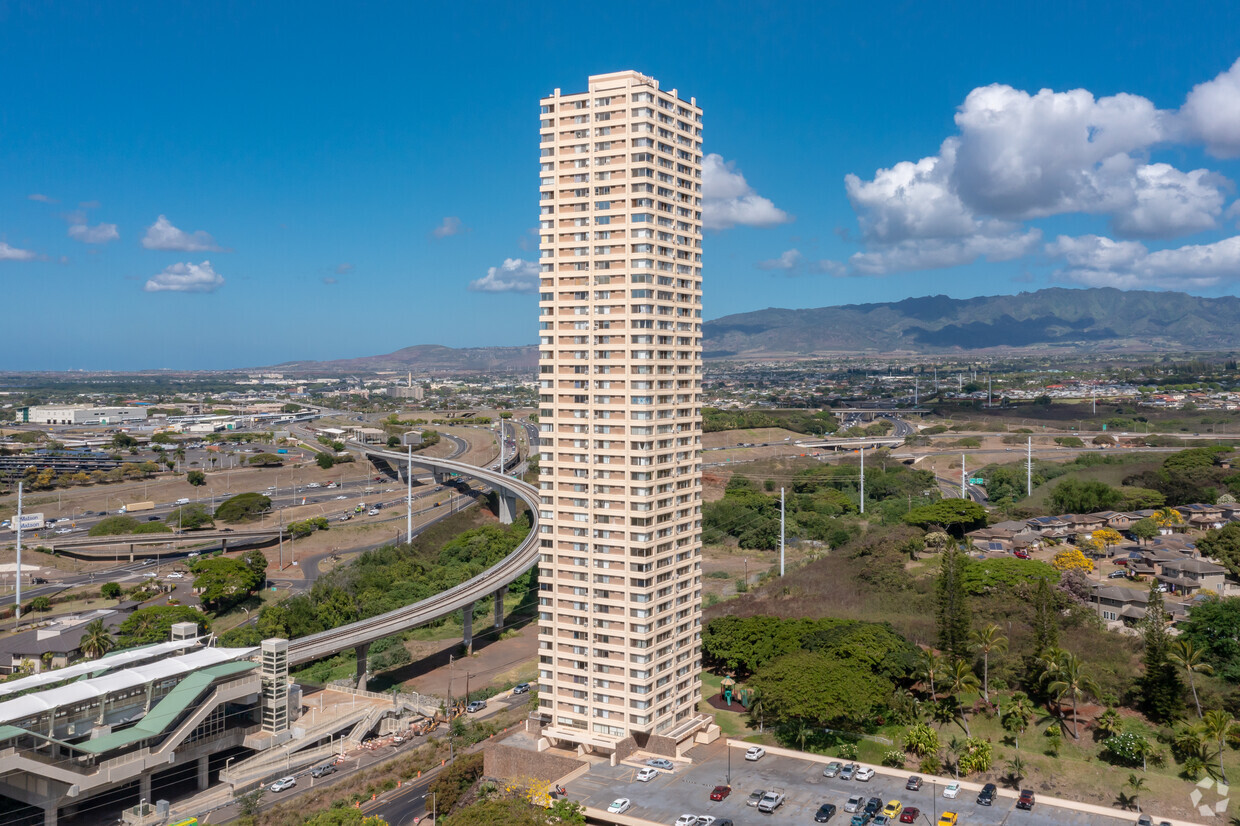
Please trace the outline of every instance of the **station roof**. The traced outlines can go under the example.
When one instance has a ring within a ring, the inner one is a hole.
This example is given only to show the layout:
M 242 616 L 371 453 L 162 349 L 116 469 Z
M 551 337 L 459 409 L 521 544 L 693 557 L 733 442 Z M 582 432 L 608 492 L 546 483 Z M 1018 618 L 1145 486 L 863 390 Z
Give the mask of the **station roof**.
M 122 668 L 131 663 L 152 659 L 160 659 L 166 655 L 199 645 L 200 638 L 173 641 L 112 652 L 99 659 L 80 663 L 63 668 L 44 671 L 34 675 L 0 684 L 0 698 L 91 674 Z
M 84 679 L 44 691 L 38 691 L 0 703 L 0 724 L 23 720 L 60 707 L 90 700 L 126 689 L 145 685 L 155 681 L 181 676 L 222 663 L 233 662 L 250 656 L 257 648 L 205 648 L 178 656 L 165 658 L 139 666 L 123 669 L 98 677 Z

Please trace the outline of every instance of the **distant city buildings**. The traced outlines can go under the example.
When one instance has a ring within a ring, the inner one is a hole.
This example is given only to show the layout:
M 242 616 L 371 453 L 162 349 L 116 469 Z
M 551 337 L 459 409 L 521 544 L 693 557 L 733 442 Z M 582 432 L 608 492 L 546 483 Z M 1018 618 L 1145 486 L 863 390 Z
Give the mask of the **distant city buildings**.
M 147 410 L 144 406 L 99 407 L 88 405 L 42 405 L 25 408 L 23 412 L 19 412 L 18 421 L 36 424 L 59 425 L 106 425 L 133 422 L 145 421 L 147 417 Z
M 636 71 L 590 76 L 587 91 L 565 95 L 559 90 L 541 101 L 539 411 L 541 436 L 540 705 L 546 738 L 604 753 L 625 754 L 637 747 L 670 751 L 709 723 L 694 712 L 700 695 L 701 565 L 702 109 Z

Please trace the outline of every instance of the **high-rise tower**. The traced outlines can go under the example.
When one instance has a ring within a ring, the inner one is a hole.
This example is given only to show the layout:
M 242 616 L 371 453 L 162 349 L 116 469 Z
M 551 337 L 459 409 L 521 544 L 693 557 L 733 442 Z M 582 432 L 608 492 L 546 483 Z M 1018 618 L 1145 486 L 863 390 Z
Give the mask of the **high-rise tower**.
M 678 742 L 705 724 L 694 712 L 700 695 L 701 579 L 701 339 L 702 153 L 701 108 L 640 73 L 627 71 L 590 76 L 586 92 L 564 96 L 559 89 L 541 101 L 540 156 L 540 428 L 541 434 L 540 707 L 549 739 L 605 751 L 625 749 L 630 736 L 642 748 L 656 735 L 660 745 Z

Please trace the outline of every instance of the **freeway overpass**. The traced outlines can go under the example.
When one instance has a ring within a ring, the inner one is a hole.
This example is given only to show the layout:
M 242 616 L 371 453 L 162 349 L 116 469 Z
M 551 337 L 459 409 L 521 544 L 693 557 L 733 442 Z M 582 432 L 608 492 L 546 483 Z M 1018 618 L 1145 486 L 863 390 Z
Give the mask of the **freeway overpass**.
M 808 441 L 797 441 L 797 446 L 804 448 L 840 450 L 849 450 L 863 448 L 896 447 L 904 445 L 904 437 L 854 437 Z
M 305 663 L 351 648 L 356 650 L 359 683 L 364 683 L 366 656 L 370 644 L 379 639 L 441 618 L 459 610 L 463 612 L 464 644 L 472 649 L 472 617 L 474 604 L 480 599 L 494 595 L 501 598 L 496 600 L 495 626 L 502 626 L 502 596 L 510 584 L 525 574 L 539 559 L 538 491 L 533 486 L 499 472 L 447 459 L 413 456 L 412 463 L 417 467 L 430 470 L 438 481 L 454 474 L 473 477 L 494 489 L 498 496 L 501 522 L 511 523 L 516 512 L 517 499 L 526 503 L 531 519 L 531 528 L 525 540 L 510 555 L 476 577 L 417 603 L 377 616 L 290 641 L 288 653 L 290 666 Z M 383 459 L 397 466 L 410 460 L 406 453 L 355 443 L 350 448 L 371 457 Z

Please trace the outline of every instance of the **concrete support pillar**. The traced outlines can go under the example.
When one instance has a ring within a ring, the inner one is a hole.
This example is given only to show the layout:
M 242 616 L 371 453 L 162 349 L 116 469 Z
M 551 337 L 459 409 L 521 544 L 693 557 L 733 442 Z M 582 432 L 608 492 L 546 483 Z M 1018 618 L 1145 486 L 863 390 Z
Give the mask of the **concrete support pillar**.
M 366 643 L 355 647 L 356 659 L 356 673 L 357 687 L 364 689 L 366 684 L 367 666 L 367 660 L 370 643 Z
M 129 562 L 134 562 L 135 558 L 134 554 L 135 546 L 132 542 L 129 546 Z
M 221 538 L 221 553 L 227 553 L 227 544 L 228 538 Z
M 450 472 L 436 468 L 432 468 L 432 475 L 436 484 L 444 484 L 450 479 Z
M 516 513 L 517 505 L 517 499 L 515 495 L 509 492 L 497 488 L 496 493 L 498 501 L 498 515 L 499 521 L 503 524 L 512 524 Z
M 152 774 L 149 772 L 144 772 L 139 777 L 140 787 L 139 794 L 142 799 L 153 808 L 154 802 L 152 799 Z
M 209 786 L 209 755 L 204 755 L 197 760 L 197 775 L 198 791 L 205 791 Z
M 58 807 L 56 803 L 50 803 L 44 810 L 44 817 L 43 822 L 44 826 L 57 826 L 58 818 Z
M 496 630 L 503 628 L 504 605 L 503 601 L 508 589 L 506 586 L 494 592 L 494 627 Z
M 475 603 L 471 602 L 463 608 L 463 640 L 467 655 L 472 654 L 472 619 Z

